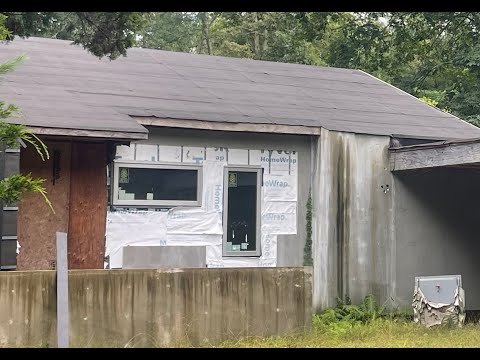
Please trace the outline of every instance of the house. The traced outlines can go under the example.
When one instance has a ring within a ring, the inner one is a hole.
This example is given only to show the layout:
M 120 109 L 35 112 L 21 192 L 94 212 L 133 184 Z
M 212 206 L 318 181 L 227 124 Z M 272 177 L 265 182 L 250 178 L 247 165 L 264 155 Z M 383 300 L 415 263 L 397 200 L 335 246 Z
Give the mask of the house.
M 150 266 L 158 255 L 170 266 L 221 267 L 302 266 L 305 252 L 308 198 L 312 198 L 312 243 L 314 282 L 313 306 L 318 309 L 334 305 L 336 297 L 348 296 L 355 302 L 371 292 L 384 301 L 393 298 L 398 305 L 410 305 L 416 275 L 462 274 L 468 309 L 480 309 L 480 288 L 475 281 L 479 269 L 477 231 L 479 190 L 480 129 L 441 111 L 362 71 L 190 54 L 135 48 L 128 50 L 128 56 L 114 61 L 100 60 L 67 41 L 29 37 L 1 45 L 0 62 L 25 52 L 30 57 L 19 69 L 7 75 L 0 89 L 0 97 L 21 107 L 25 116 L 10 121 L 26 124 L 45 140 L 52 158 L 43 163 L 29 147 L 20 149 L 19 171 L 46 178 L 46 188 L 56 213 L 52 213 L 38 194 L 26 194 L 19 205 L 16 234 L 19 247 L 16 266 L 18 270 L 51 268 L 55 258 L 55 231 L 68 232 L 69 268 L 120 268 L 125 266 Z

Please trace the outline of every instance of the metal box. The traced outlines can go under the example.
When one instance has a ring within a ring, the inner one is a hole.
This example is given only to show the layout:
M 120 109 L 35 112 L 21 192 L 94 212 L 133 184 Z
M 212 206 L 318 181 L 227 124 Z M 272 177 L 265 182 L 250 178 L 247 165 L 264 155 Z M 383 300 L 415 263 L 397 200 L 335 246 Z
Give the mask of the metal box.
M 455 297 L 457 289 L 462 288 L 461 275 L 445 275 L 441 276 L 423 276 L 415 277 L 415 287 L 420 289 L 423 294 L 428 301 L 433 303 L 452 304 L 455 302 Z
M 206 268 L 206 246 L 123 246 L 123 269 L 136 269 L 159 268 Z

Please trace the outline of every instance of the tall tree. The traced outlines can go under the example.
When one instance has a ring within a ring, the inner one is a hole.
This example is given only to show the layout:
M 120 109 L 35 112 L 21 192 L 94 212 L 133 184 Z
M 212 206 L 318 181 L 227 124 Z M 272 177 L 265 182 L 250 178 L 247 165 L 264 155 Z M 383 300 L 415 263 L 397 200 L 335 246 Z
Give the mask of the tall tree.
M 151 13 L 146 15 L 147 22 L 144 28 L 138 33 L 139 38 L 138 42 L 138 46 L 147 48 L 167 50 L 173 51 L 188 52 L 192 51 L 198 43 L 199 27 L 195 14 L 178 12 L 163 12 L 159 13 Z

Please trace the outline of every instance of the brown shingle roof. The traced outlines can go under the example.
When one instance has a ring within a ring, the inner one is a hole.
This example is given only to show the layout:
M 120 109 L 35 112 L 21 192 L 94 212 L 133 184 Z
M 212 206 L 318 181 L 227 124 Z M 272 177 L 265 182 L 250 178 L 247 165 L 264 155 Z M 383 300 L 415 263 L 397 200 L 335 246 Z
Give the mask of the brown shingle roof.
M 15 71 L 7 75 L 0 86 L 0 97 L 21 107 L 26 117 L 16 121 L 40 127 L 110 131 L 144 134 L 146 130 L 129 116 L 152 116 L 165 118 L 247 123 L 258 123 L 322 127 L 331 130 L 370 134 L 436 138 L 471 138 L 480 136 L 480 129 L 444 112 L 425 104 L 412 96 L 361 71 L 344 69 L 291 64 L 133 48 L 128 50 L 127 56 L 111 61 L 94 57 L 81 47 L 70 45 L 69 41 L 39 38 L 19 39 L 0 46 L 0 63 L 22 53 L 26 53 L 29 59 Z

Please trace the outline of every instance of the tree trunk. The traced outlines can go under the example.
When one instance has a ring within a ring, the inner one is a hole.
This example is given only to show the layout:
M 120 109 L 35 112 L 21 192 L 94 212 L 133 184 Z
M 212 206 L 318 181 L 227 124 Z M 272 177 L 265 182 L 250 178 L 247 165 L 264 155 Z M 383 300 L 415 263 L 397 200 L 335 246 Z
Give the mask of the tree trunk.
M 213 55 L 211 43 L 209 36 L 208 29 L 208 21 L 207 17 L 208 17 L 206 12 L 200 12 L 200 16 L 202 27 L 202 38 L 204 38 L 206 42 L 208 54 L 211 55 Z
M 268 36 L 268 32 L 267 29 L 264 29 L 264 34 L 262 50 L 262 58 L 264 58 L 264 56 L 268 48 L 267 40 Z
M 254 28 L 254 50 L 255 58 L 258 59 L 261 57 L 260 42 L 260 37 L 258 31 L 258 17 L 257 12 L 253 12 Z
M 202 53 L 203 45 L 203 30 L 200 34 L 200 39 L 198 49 L 198 54 L 201 54 Z

